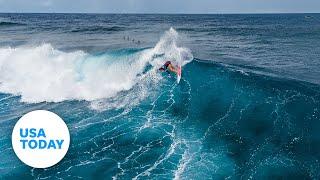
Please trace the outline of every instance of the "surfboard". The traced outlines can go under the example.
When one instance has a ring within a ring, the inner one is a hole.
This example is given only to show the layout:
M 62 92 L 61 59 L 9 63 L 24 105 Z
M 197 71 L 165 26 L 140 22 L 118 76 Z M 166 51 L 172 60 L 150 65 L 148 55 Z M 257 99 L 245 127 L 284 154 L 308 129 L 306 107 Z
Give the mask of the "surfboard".
M 179 83 L 181 78 L 181 74 L 182 70 L 181 71 L 181 66 L 179 66 L 178 69 L 177 79 L 177 83 Z

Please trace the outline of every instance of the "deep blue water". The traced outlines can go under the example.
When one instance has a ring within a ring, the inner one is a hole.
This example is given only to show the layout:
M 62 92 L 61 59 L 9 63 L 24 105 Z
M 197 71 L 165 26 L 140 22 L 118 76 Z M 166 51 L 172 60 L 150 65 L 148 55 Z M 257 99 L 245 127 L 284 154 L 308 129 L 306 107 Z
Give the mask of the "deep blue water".
M 43 178 L 86 179 L 126 179 L 130 178 L 145 179 L 320 179 L 320 174 L 320 33 L 320 14 L 222 15 L 139 15 L 95 14 L 0 14 L 0 179 L 39 179 Z M 11 135 L 14 124 L 22 115 L 36 109 L 45 109 L 55 112 L 65 120 L 69 128 L 71 136 L 71 146 L 66 156 L 59 164 L 47 169 L 33 169 L 23 164 L 15 155 L 11 146 Z M 157 68 L 168 59 L 184 64 L 180 84 L 176 83 L 175 76 L 158 72 Z

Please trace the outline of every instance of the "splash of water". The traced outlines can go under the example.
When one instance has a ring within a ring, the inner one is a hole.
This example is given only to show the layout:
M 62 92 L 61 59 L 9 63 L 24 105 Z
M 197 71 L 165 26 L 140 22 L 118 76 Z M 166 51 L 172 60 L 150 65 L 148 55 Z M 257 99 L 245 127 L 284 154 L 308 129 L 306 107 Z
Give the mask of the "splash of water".
M 175 29 L 171 27 L 168 31 L 167 30 L 163 36 L 162 36 L 160 40 L 156 45 L 153 50 L 155 55 L 156 54 L 163 54 L 162 58 L 158 61 L 157 60 L 157 65 L 165 63 L 164 62 L 164 60 L 169 60 L 176 64 L 180 66 L 184 66 L 185 65 L 193 60 L 193 56 L 189 48 L 183 47 L 178 46 L 177 44 L 179 41 L 180 37 L 176 30 Z

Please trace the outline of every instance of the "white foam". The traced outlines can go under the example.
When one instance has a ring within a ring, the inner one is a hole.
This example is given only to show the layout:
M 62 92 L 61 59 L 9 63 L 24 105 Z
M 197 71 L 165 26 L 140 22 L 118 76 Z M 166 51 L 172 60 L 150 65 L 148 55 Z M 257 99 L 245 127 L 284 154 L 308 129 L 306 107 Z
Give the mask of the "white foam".
M 193 60 L 193 56 L 191 52 L 188 48 L 183 47 L 179 47 L 176 42 L 179 42 L 180 35 L 172 28 L 170 28 L 161 38 L 160 40 L 154 48 L 153 51 L 154 54 L 164 54 L 164 56 L 158 61 L 154 61 L 159 65 L 165 63 L 162 61 L 166 61 L 169 60 L 178 65 L 183 66 Z
M 112 97 L 123 91 L 129 90 L 140 80 L 139 76 L 144 70 L 148 63 L 152 64 L 156 69 L 167 59 L 175 59 L 177 63 L 183 65 L 192 60 L 192 56 L 189 50 L 185 48 L 177 47 L 176 42 L 178 36 L 177 32 L 171 28 L 160 40 L 154 48 L 144 50 L 134 54 L 115 56 L 110 54 L 98 55 L 92 55 L 82 51 L 66 52 L 61 51 L 54 48 L 49 44 L 44 44 L 36 47 L 24 46 L 15 48 L 7 47 L 0 48 L 0 92 L 8 93 L 21 96 L 21 101 L 34 103 L 35 102 L 58 102 L 66 100 L 85 100 L 89 101 Z M 164 57 L 154 59 L 154 54 L 164 53 Z

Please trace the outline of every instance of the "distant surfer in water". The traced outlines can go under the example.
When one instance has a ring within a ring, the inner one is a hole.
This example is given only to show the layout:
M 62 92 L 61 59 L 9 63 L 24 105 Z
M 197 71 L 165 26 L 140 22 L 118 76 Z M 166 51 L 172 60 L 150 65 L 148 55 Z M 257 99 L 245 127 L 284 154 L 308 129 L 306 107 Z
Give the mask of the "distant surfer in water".
M 170 72 L 168 71 L 176 73 L 177 76 L 181 76 L 181 69 L 178 65 L 178 67 L 176 67 L 173 65 L 172 65 L 171 61 L 167 61 L 163 66 L 158 69 L 161 71 L 165 71 Z

